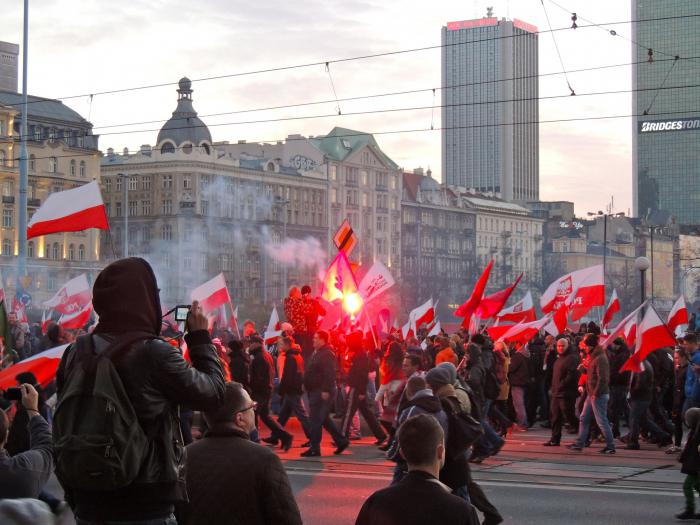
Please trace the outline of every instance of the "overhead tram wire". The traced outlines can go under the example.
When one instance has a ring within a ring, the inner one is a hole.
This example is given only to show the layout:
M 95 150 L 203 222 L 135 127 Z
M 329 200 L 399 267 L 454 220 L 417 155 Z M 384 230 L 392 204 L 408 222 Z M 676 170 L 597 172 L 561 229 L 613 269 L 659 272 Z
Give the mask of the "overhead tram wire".
M 281 66 L 256 70 L 190 79 L 194 82 L 202 82 L 232 78 L 297 69 L 349 62 L 433 50 L 445 47 L 478 43 L 516 37 L 526 36 L 530 33 L 521 33 L 519 34 L 505 35 L 489 38 L 413 48 L 327 60 L 323 60 L 295 65 Z M 152 84 L 148 84 L 110 90 L 97 91 L 58 97 L 54 97 L 50 100 L 64 100 L 122 93 L 177 85 L 177 81 L 171 81 Z M 582 29 L 593 27 L 600 27 L 608 25 L 617 25 L 687 18 L 700 17 L 700 12 L 688 15 L 665 16 L 653 18 L 601 23 L 577 26 Z M 569 26 L 560 28 L 538 31 L 538 34 L 551 33 L 569 30 Z M 44 102 L 45 99 L 33 101 L 28 101 L 28 104 Z
M 220 123 L 176 126 L 168 129 L 174 130 L 188 129 L 257 124 L 263 124 L 301 120 L 306 120 L 344 116 L 353 116 L 426 110 L 431 109 L 456 108 L 496 104 L 512 103 L 547 100 L 568 99 L 570 95 L 554 95 L 502 100 L 470 102 L 451 104 L 394 108 L 377 109 L 344 113 L 340 114 L 332 113 L 284 117 Z M 580 93 L 578 97 L 616 95 L 637 92 L 685 89 L 700 87 L 700 84 L 695 85 L 669 86 L 631 89 L 625 90 L 615 90 Z M 100 133 L 99 136 L 113 135 L 127 135 L 139 133 L 150 133 L 159 131 L 159 129 L 138 129 Z M 11 143 L 19 139 L 16 137 L 5 139 L 0 139 L 0 143 Z M 85 134 L 79 137 L 86 137 L 91 135 Z M 134 123 L 133 125 L 145 124 L 146 123 Z M 31 139 L 32 135 L 28 133 L 28 138 Z
M 339 135 L 334 135 L 333 138 L 350 138 L 361 136 L 371 135 L 375 136 L 448 130 L 473 129 L 492 127 L 499 127 L 542 124 L 609 120 L 645 116 L 642 114 L 626 114 L 622 115 L 603 115 L 584 117 L 577 117 L 543 120 L 539 120 L 507 123 L 487 124 L 482 124 L 463 126 L 441 127 L 429 128 L 418 128 L 399 130 L 377 131 L 367 132 L 347 133 Z M 249 140 L 248 144 L 255 144 L 274 143 L 285 140 L 291 142 L 310 139 L 302 136 L 303 137 L 288 137 L 284 139 L 277 138 L 273 139 L 263 139 Z M 91 157 L 97 155 L 95 151 L 87 153 L 66 155 L 52 155 L 48 156 L 34 157 L 34 160 L 53 158 L 68 158 Z M 691 110 L 655 113 L 649 116 L 662 116 L 682 114 L 686 114 L 690 112 L 700 112 L 700 107 Z M 173 148 L 176 149 L 181 149 L 190 145 L 184 145 Z M 314 138 L 324 138 L 325 136 L 319 135 Z M 425 108 L 430 109 L 431 105 Z
M 559 48 L 554 32 L 552 32 L 552 38 L 557 55 L 559 59 L 560 64 L 571 96 L 575 96 L 576 94 L 570 83 L 562 55 Z M 551 31 L 551 24 L 549 16 L 545 5 L 544 0 L 540 0 L 547 22 L 548 26 Z

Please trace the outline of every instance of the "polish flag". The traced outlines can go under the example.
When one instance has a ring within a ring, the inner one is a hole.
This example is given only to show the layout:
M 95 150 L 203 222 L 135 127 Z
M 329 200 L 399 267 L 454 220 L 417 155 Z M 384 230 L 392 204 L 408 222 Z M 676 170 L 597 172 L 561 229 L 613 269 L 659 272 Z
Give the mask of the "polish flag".
M 108 221 L 98 182 L 94 181 L 76 188 L 50 194 L 42 206 L 37 210 L 28 224 L 27 239 L 52 233 L 82 231 L 90 228 L 109 229 Z
M 531 338 L 541 331 L 550 320 L 550 316 L 546 316 L 541 319 L 527 323 L 519 323 L 514 325 L 498 339 L 507 343 L 514 342 L 519 342 L 523 344 L 527 343 Z
M 66 344 L 46 350 L 0 371 L 0 389 L 5 390 L 8 388 L 17 386 L 15 378 L 18 374 L 26 372 L 32 372 L 35 376 L 42 387 L 46 387 L 55 377 L 58 366 L 65 350 L 69 344 Z
M 401 335 L 404 341 L 405 341 L 410 337 L 414 337 L 415 333 L 414 326 L 410 319 L 409 320 L 406 324 L 402 326 L 401 331 Z
M 571 305 L 572 320 L 576 321 L 585 315 L 592 307 L 605 305 L 605 290 L 603 272 L 603 264 L 590 267 L 570 273 L 551 283 L 540 298 L 541 309 L 545 313 L 553 312 L 566 303 Z
M 465 318 L 461 325 L 468 328 L 471 317 L 475 312 L 482 300 L 483 296 L 493 264 L 493 260 L 491 260 L 486 267 L 479 278 L 469 299 L 456 310 L 454 314 L 455 316 Z
M 501 324 L 499 323 L 487 328 L 487 332 L 492 341 L 496 341 L 500 340 L 505 333 L 506 333 L 518 323 L 512 324 Z
M 523 276 L 522 272 L 513 284 L 509 287 L 488 296 L 482 298 L 475 312 L 480 319 L 488 319 L 497 315 L 501 311 Z
M 52 309 L 62 314 L 69 315 L 77 312 L 83 309 L 92 299 L 91 289 L 87 278 L 87 274 L 83 273 L 65 283 L 56 293 L 52 298 L 41 304 L 45 309 Z
M 656 350 L 666 347 L 673 347 L 676 343 L 675 337 L 668 327 L 661 319 L 652 305 L 649 305 L 639 326 L 637 350 L 625 363 L 622 367 L 621 371 L 629 370 L 635 372 L 642 372 L 641 364 L 646 358 L 650 354 Z
M 635 326 L 638 313 L 646 303 L 645 302 L 634 310 L 618 323 L 612 331 L 603 339 L 601 339 L 601 345 L 604 349 L 611 344 L 616 338 L 621 337 L 626 338 L 628 332 L 634 324 Z
M 616 313 L 620 311 L 620 302 L 617 293 L 614 288 L 602 321 L 602 328 L 607 327 L 614 317 Z
M 636 342 L 637 328 L 638 320 L 636 315 L 625 325 L 624 330 L 624 335 L 625 341 L 627 345 L 630 349 L 634 348 Z
M 434 325 L 432 329 L 428 333 L 426 337 L 436 336 L 441 334 L 441 326 L 440 321 L 437 321 Z
M 322 288 L 321 297 L 325 300 L 331 303 L 336 300 L 343 301 L 348 294 L 358 294 L 358 286 L 354 275 L 345 253 L 341 251 L 331 263 L 327 269 L 322 282 Z
M 502 310 L 495 316 L 502 322 L 510 322 L 517 323 L 521 321 L 528 322 L 536 321 L 536 313 L 532 297 L 531 291 L 528 290 L 527 294 L 519 301 L 510 307 Z
M 231 330 L 231 331 L 236 333 L 238 338 L 240 339 L 240 333 L 238 321 L 238 306 L 236 306 L 232 313 L 232 314 L 229 320 L 229 326 Z
M 667 324 L 669 329 L 672 333 L 676 333 L 676 328 L 680 326 L 688 323 L 688 314 L 686 304 L 683 295 L 681 295 L 673 306 L 669 314 Z
M 232 301 L 231 300 L 223 273 L 221 273 L 193 290 L 191 294 L 192 301 L 199 301 L 201 307 L 204 314 L 208 315 L 221 306 Z
M 90 302 L 80 310 L 69 314 L 63 314 L 57 322 L 61 326 L 65 329 L 79 329 L 84 327 L 89 322 L 90 316 L 93 310 L 92 302 Z
M 268 323 L 264 335 L 264 341 L 266 345 L 270 345 L 276 343 L 278 339 L 282 334 L 282 330 L 280 329 L 280 325 L 279 316 L 277 311 L 276 306 L 274 306 Z
M 42 315 L 41 326 L 41 330 L 42 334 L 46 335 L 49 324 L 52 322 L 52 316 L 50 312 L 47 317 L 47 311 L 43 309 Z
M 413 310 L 409 314 L 409 322 L 410 322 L 414 332 L 424 324 L 428 325 L 432 323 L 435 318 L 435 311 L 432 298 Z
M 570 307 L 565 304 L 554 312 L 550 320 L 544 328 L 546 332 L 555 337 L 561 334 L 566 330 L 570 308 Z

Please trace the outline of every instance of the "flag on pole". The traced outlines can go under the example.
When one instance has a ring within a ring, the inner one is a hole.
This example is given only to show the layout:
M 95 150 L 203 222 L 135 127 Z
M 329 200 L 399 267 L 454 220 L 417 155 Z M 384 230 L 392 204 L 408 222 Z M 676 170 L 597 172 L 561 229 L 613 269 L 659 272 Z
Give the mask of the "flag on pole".
M 0 389 L 5 390 L 16 385 L 15 377 L 20 373 L 29 372 L 33 373 L 42 387 L 46 387 L 50 382 L 54 380 L 58 366 L 65 350 L 69 345 L 65 344 L 34 355 L 0 371 Z
M 359 292 L 365 302 L 369 302 L 390 288 L 395 284 L 395 280 L 386 266 L 381 261 L 376 261 L 361 281 L 359 285 Z
M 462 324 L 463 327 L 468 327 L 471 317 L 475 312 L 481 301 L 486 287 L 493 264 L 493 260 L 491 260 L 486 267 L 479 278 L 469 299 L 456 310 L 454 315 L 458 317 L 464 317 Z
M 556 310 L 566 303 L 571 306 L 572 320 L 576 321 L 585 315 L 592 307 L 604 305 L 604 290 L 603 265 L 601 264 L 575 271 L 563 276 L 549 285 L 541 297 L 540 301 L 541 309 L 545 314 Z
M 668 316 L 668 327 L 674 335 L 677 327 L 688 323 L 688 314 L 684 296 L 681 294 L 677 301 L 674 304 Z
M 62 314 L 72 314 L 81 310 L 92 300 L 92 294 L 90 286 L 88 282 L 87 274 L 83 273 L 65 283 L 56 293 L 51 299 L 42 303 L 42 306 L 46 309 L 52 309 Z
M 63 314 L 56 323 L 66 329 L 79 329 L 84 327 L 89 322 L 90 316 L 93 310 L 92 302 L 90 302 L 80 310 L 69 314 Z
M 605 339 L 602 339 L 600 344 L 604 349 L 608 346 L 618 337 L 625 337 L 627 326 L 631 326 L 630 322 L 636 322 L 636 318 L 641 308 L 647 303 L 645 302 L 634 310 L 618 323 L 611 333 L 606 336 Z
M 488 319 L 497 315 L 503 308 L 512 293 L 520 281 L 524 274 L 522 272 L 510 287 L 485 297 L 483 297 L 476 309 L 476 315 L 481 319 Z
M 49 312 L 49 313 L 47 317 L 47 310 L 43 310 L 42 312 L 41 329 L 42 334 L 46 334 L 49 326 L 52 321 L 52 312 Z
M 76 188 L 50 194 L 44 203 L 34 214 L 28 224 L 27 239 L 53 233 L 82 231 L 90 228 L 109 229 L 108 220 L 97 180 Z
M 643 318 L 638 328 L 637 345 L 637 349 L 633 355 L 626 361 L 620 370 L 625 371 L 641 372 L 641 364 L 646 358 L 650 354 L 656 350 L 666 347 L 673 347 L 676 343 L 675 337 L 668 327 L 661 319 L 651 303 L 647 308 Z
M 274 306 L 264 334 L 264 341 L 266 345 L 270 345 L 276 343 L 278 339 L 282 334 L 280 326 L 279 316 L 277 311 L 276 306 Z
M 435 312 L 432 298 L 421 305 L 412 310 L 409 314 L 409 322 L 414 333 L 417 333 L 418 328 L 424 324 L 428 325 L 432 323 L 435 318 Z
M 630 349 L 634 348 L 636 343 L 636 339 L 638 319 L 638 315 L 629 320 L 627 324 L 624 327 L 624 338 L 627 345 Z
M 221 273 L 193 290 L 190 297 L 192 301 L 199 301 L 202 310 L 205 315 L 209 314 L 221 306 L 231 302 L 231 299 L 228 291 L 224 274 Z
M 344 252 L 340 251 L 327 269 L 322 282 L 322 288 L 321 297 L 328 302 L 339 300 L 343 301 L 348 294 L 356 294 L 359 290 L 353 273 L 347 258 Z
M 610 299 L 601 324 L 603 328 L 607 327 L 614 317 L 615 314 L 620 311 L 620 302 L 617 293 L 615 289 L 613 289 Z
M 522 322 L 512 326 L 508 331 L 501 335 L 499 339 L 507 343 L 514 342 L 519 342 L 523 344 L 527 343 L 532 337 L 539 333 L 550 320 L 550 316 L 546 316 L 533 322 L 525 323 Z
M 517 323 L 521 321 L 530 322 L 536 320 L 536 313 L 532 296 L 531 291 L 529 290 L 522 299 L 510 307 L 502 310 L 495 316 L 502 322 L 508 322 Z

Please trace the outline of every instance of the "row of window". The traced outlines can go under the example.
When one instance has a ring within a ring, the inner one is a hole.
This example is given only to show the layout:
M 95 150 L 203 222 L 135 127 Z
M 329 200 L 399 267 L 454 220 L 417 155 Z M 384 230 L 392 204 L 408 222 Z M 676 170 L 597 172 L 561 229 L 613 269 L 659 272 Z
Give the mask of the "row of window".
M 84 244 L 78 245 L 77 250 L 75 244 L 70 244 L 64 257 L 62 244 L 56 243 L 51 244 L 47 244 L 45 248 L 44 258 L 48 259 L 57 260 L 66 259 L 70 261 L 84 261 L 86 256 L 86 249 Z M 2 255 L 14 255 L 13 250 L 13 244 L 12 240 L 7 238 L 2 240 Z M 31 240 L 27 242 L 27 257 L 32 258 L 39 255 L 36 254 L 34 241 Z

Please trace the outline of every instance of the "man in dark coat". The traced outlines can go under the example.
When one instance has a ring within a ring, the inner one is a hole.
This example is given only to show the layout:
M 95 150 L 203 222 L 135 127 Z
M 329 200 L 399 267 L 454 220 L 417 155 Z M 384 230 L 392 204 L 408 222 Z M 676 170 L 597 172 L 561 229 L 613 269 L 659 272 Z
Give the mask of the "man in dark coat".
M 640 445 L 638 440 L 641 429 L 647 430 L 662 446 L 669 444 L 671 440 L 670 435 L 666 433 L 653 422 L 648 416 L 648 411 L 653 397 L 654 383 L 654 372 L 652 367 L 648 360 L 641 361 L 641 371 L 632 374 L 632 380 L 630 388 L 630 419 L 629 426 L 630 430 L 628 435 L 622 438 L 622 441 L 626 443 L 626 449 L 633 450 L 640 450 Z
M 289 481 L 281 462 L 274 452 L 249 440 L 249 434 L 255 427 L 254 404 L 247 393 L 239 383 L 229 382 L 226 386 L 224 403 L 220 410 L 204 413 L 210 429 L 201 440 L 187 446 L 187 487 L 189 498 L 181 523 L 186 525 L 301 525 L 302 521 Z
M 408 474 L 398 483 L 374 493 L 364 502 L 356 521 L 356 525 L 423 525 L 427 523 L 435 523 L 457 525 L 475 525 L 479 523 L 477 513 L 471 505 L 459 497 L 450 494 L 450 489 L 438 480 L 440 468 L 444 464 L 445 452 L 445 439 L 443 430 L 433 415 L 421 414 L 407 419 L 398 430 L 398 440 L 401 453 L 408 465 Z
M 118 358 L 112 356 L 116 368 L 143 430 L 149 440 L 146 456 L 136 480 L 131 484 L 115 491 L 105 492 L 78 489 L 63 483 L 66 497 L 80 523 L 90 525 L 112 521 L 138 521 L 162 519 L 163 523 L 174 523 L 175 505 L 187 500 L 185 481 L 185 450 L 180 438 L 178 419 L 179 404 L 186 404 L 196 410 L 216 409 L 223 400 L 225 382 L 221 365 L 207 329 L 208 321 L 197 302 L 193 302 L 186 324 L 186 340 L 192 365 L 187 363 L 178 349 L 159 339 L 162 313 L 156 278 L 150 265 L 141 258 L 127 258 L 111 263 L 98 275 L 93 287 L 93 304 L 100 321 L 91 335 L 95 353 L 121 351 Z M 59 411 L 62 397 L 62 389 L 74 369 L 83 365 L 71 346 L 64 353 L 57 374 Z M 58 441 L 57 430 L 54 426 L 54 439 Z
M 304 387 L 308 394 L 310 413 L 310 448 L 302 453 L 302 457 L 311 457 L 320 456 L 320 446 L 323 427 L 333 436 L 336 447 L 334 454 L 339 455 L 349 446 L 350 442 L 340 431 L 330 417 L 330 411 L 337 393 L 336 378 L 336 356 L 329 344 L 330 337 L 327 331 L 319 330 L 314 334 L 313 341 L 314 352 L 309 360 L 304 379 Z
M 569 343 L 568 339 L 560 338 L 556 343 L 557 358 L 553 365 L 552 376 L 550 414 L 552 431 L 550 440 L 544 443 L 544 446 L 560 446 L 562 428 L 565 421 L 573 429 L 576 425 L 576 419 L 574 411 L 575 403 L 578 392 L 578 381 L 579 377 L 578 368 L 579 361 L 577 352 Z
M 614 437 L 620 437 L 620 422 L 626 412 L 627 406 L 627 395 L 629 390 L 630 380 L 630 372 L 621 370 L 622 367 L 630 356 L 630 351 L 624 339 L 620 337 L 615 339 L 611 345 L 607 348 L 608 356 L 610 363 L 610 401 L 608 409 L 608 413 Z
M 236 339 L 231 339 L 227 344 L 229 350 L 228 354 L 229 360 L 229 367 L 231 375 L 231 379 L 236 382 L 241 383 L 246 390 L 250 393 L 250 357 L 244 345 L 243 341 Z
M 251 396 L 257 403 L 256 416 L 271 430 L 271 436 L 263 441 L 272 442 L 278 439 L 282 441 L 282 449 L 286 451 L 292 446 L 293 436 L 282 428 L 271 416 L 271 400 L 275 375 L 275 366 L 271 355 L 263 347 L 262 343 L 253 343 L 248 349 L 251 356 L 250 374 Z

